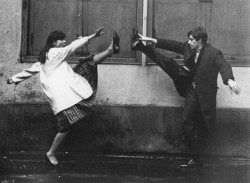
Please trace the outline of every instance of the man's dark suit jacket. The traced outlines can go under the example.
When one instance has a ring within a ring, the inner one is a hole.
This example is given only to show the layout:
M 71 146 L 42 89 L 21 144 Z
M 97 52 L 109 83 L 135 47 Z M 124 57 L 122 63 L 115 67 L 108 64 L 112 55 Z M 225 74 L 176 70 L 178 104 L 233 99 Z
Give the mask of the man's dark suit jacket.
M 188 67 L 190 70 L 195 83 L 195 89 L 197 94 L 201 109 L 202 115 L 208 127 L 210 126 L 211 122 L 215 121 L 216 110 L 216 106 L 217 82 L 219 71 L 222 77 L 223 83 L 227 85 L 227 80 L 230 79 L 234 80 L 232 69 L 228 62 L 224 58 L 222 52 L 208 44 L 205 44 L 202 48 L 196 64 L 194 62 L 195 51 L 191 49 L 187 42 L 181 43 L 183 42 L 178 42 L 173 40 L 161 39 L 157 39 L 156 47 L 163 49 L 171 51 L 184 55 L 184 59 L 183 61 L 186 67 Z

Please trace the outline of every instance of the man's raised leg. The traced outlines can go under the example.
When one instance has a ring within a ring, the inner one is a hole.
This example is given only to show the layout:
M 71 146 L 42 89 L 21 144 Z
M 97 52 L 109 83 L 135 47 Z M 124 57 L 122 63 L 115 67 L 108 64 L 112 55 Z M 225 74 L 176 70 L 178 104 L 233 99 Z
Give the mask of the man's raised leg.
M 181 67 L 174 59 L 167 57 L 162 54 L 158 53 L 155 49 L 153 45 L 149 45 L 145 46 L 141 41 L 139 41 L 136 46 L 136 50 L 138 50 L 142 52 L 153 61 L 157 64 L 170 76 L 173 81 L 178 92 L 180 96 L 185 96 L 185 91 L 186 86 L 190 81 L 190 76 L 189 72 Z

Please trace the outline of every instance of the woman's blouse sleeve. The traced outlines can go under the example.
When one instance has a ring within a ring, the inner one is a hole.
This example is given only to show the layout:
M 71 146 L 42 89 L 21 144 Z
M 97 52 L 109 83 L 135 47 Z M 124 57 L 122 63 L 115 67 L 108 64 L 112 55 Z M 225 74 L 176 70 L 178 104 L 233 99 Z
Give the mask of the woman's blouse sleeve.
M 16 84 L 25 80 L 36 74 L 40 72 L 41 64 L 40 62 L 37 62 L 30 67 L 31 68 L 25 69 L 19 73 L 11 77 L 11 79 L 12 79 L 15 84 L 16 82 Z
M 73 48 L 72 44 L 69 45 L 62 48 L 51 48 L 49 52 L 48 53 L 48 59 L 50 60 L 65 61 L 65 60 L 69 55 L 73 53 L 72 46 Z
M 49 60 L 60 61 L 65 61 L 65 60 L 68 56 L 74 52 L 79 48 L 83 46 L 89 42 L 89 37 L 85 36 L 87 37 L 78 38 L 80 39 L 75 40 L 72 42 L 67 46 L 60 48 L 51 48 L 48 54 L 48 58 Z

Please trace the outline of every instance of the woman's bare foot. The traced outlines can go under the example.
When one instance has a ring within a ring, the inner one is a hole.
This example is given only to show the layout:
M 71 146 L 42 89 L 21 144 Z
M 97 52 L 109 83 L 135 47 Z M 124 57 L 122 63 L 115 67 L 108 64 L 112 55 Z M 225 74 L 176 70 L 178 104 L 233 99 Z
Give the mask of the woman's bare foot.
M 56 155 L 53 155 L 47 152 L 46 155 L 46 157 L 45 157 L 48 162 L 52 165 L 54 166 L 58 166 L 58 162 L 55 156 Z

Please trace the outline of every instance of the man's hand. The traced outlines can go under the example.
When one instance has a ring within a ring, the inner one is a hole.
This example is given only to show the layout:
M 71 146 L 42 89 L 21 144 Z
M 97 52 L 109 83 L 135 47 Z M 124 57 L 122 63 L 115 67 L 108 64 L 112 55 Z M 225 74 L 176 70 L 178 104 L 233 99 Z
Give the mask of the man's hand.
M 100 28 L 95 32 L 94 37 L 98 37 L 102 35 L 103 34 L 105 33 L 101 31 L 105 28 L 103 27 L 102 27 Z
M 141 35 L 141 34 L 137 34 L 140 36 L 139 40 L 147 42 L 152 42 L 150 43 L 156 44 L 157 43 L 157 39 L 152 38 L 144 36 Z
M 241 89 L 237 84 L 236 82 L 230 79 L 229 78 L 228 83 L 229 89 L 231 94 L 236 93 L 234 94 L 239 95 L 241 90 Z

